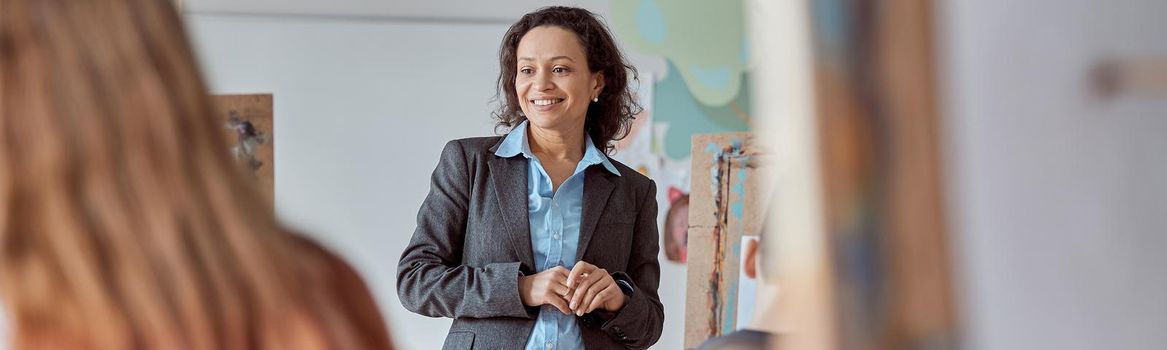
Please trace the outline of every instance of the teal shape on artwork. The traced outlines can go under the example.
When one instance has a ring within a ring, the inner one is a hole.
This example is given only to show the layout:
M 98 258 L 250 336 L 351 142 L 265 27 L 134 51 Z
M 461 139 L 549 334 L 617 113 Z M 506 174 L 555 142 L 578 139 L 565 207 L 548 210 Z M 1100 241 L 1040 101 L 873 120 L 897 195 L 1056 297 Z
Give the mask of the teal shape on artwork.
M 750 54 L 751 54 L 750 47 L 748 39 L 744 38 L 742 43 L 741 48 L 740 60 L 742 64 L 748 66 Z
M 730 210 L 736 219 L 742 219 L 744 212 L 745 185 L 747 177 L 747 172 L 743 170 L 737 171 L 737 179 L 730 191 L 738 195 L 738 199 L 730 204 Z
M 667 123 L 668 127 L 664 137 L 664 152 L 671 159 L 683 159 L 691 155 L 691 135 L 705 133 L 735 132 L 748 131 L 749 95 L 744 87 L 738 98 L 723 106 L 705 106 L 697 102 L 671 62 L 668 65 L 669 71 L 665 79 L 655 85 L 653 116 L 654 121 Z M 747 78 L 739 79 L 741 84 L 746 84 Z
M 750 92 L 748 88 L 749 80 L 748 74 L 744 74 L 740 80 L 741 88 L 740 92 L 735 99 L 727 104 L 719 106 L 709 106 L 697 103 L 702 112 L 714 120 L 734 120 L 741 123 L 733 123 L 734 126 L 740 125 L 744 125 L 746 129 L 736 130 L 734 131 L 746 131 L 748 128 L 748 122 L 750 114 Z
M 739 171 L 737 174 L 738 180 L 737 178 L 736 183 L 732 191 L 737 194 L 745 196 L 745 186 L 746 180 L 748 175 L 746 171 Z
M 616 35 L 629 47 L 643 54 L 660 55 L 677 66 L 679 74 L 690 90 L 691 95 L 701 104 L 715 106 L 724 105 L 737 97 L 744 85 L 738 83 L 745 75 L 746 63 L 742 52 L 748 53 L 745 43 L 743 0 L 714 1 L 692 0 L 659 1 L 653 0 L 614 0 L 611 4 L 611 23 Z
M 705 151 L 706 153 L 711 154 L 717 154 L 720 150 L 717 144 L 713 142 L 709 142 L 706 146 Z
M 727 307 L 727 312 L 722 313 L 721 326 L 720 334 L 728 334 L 734 332 L 738 309 L 737 310 L 738 300 L 738 289 L 739 287 L 737 283 L 729 284 L 729 289 L 726 295 L 726 305 L 731 305 L 734 307 Z M 735 256 L 740 256 L 740 252 L 735 252 Z
M 744 207 L 743 203 L 740 201 L 736 201 L 730 204 L 730 210 L 735 218 L 740 219 L 743 217 Z
M 690 69 L 695 79 L 702 84 L 711 88 L 718 89 L 724 89 L 726 85 L 730 82 L 731 76 L 731 71 L 729 67 L 722 66 L 709 69 L 704 68 L 698 65 L 693 65 Z
M 646 42 L 659 45 L 664 42 L 667 37 L 668 32 L 668 28 L 660 8 L 654 0 L 641 0 L 636 12 L 636 26 L 640 35 Z

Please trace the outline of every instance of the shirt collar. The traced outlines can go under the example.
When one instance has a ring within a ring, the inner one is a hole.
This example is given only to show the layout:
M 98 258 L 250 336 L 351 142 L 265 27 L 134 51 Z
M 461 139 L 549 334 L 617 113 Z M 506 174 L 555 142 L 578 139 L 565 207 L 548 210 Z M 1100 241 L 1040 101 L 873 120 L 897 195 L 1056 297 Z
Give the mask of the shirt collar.
M 535 158 L 531 149 L 526 133 L 528 121 L 523 121 L 509 132 L 497 149 L 495 155 L 506 158 L 513 157 L 520 154 L 529 159 Z M 590 137 L 585 137 L 585 152 L 581 162 L 587 165 L 601 164 L 607 170 L 615 175 L 620 176 L 618 169 L 611 163 L 610 159 L 597 148 Z
M 524 121 L 512 129 L 504 139 L 494 154 L 500 157 L 509 158 L 521 154 L 528 158 L 533 158 L 526 136 L 526 129 L 527 121 Z

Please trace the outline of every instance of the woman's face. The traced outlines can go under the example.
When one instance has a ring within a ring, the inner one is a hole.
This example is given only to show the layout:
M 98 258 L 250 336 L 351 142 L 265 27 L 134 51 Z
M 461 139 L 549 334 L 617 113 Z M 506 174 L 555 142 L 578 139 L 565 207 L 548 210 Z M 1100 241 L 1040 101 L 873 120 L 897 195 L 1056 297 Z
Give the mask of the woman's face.
M 521 110 L 533 126 L 543 129 L 560 130 L 582 129 L 588 107 L 592 99 L 599 95 L 603 82 L 602 73 L 594 73 L 589 70 L 585 52 L 575 34 L 569 30 L 554 26 L 542 26 L 531 29 L 523 36 L 516 50 L 517 66 L 515 81 L 516 92 Z

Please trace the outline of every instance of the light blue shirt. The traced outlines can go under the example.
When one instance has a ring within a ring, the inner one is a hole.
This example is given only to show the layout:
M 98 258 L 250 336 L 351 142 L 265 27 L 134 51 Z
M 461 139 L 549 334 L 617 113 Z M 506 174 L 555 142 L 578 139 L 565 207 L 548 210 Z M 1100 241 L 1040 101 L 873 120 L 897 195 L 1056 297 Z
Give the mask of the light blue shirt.
M 496 151 L 496 155 L 509 158 L 521 154 L 528 159 L 528 200 L 529 222 L 535 267 L 540 272 L 556 266 L 563 266 L 570 270 L 576 262 L 578 246 L 585 171 L 589 166 L 600 164 L 609 171 L 619 176 L 619 172 L 606 156 L 596 148 L 590 137 L 586 137 L 585 153 L 571 176 L 562 183 L 557 191 L 553 191 L 552 181 L 539 160 L 531 151 L 527 135 L 527 120 L 513 129 L 505 138 Z M 565 315 L 552 305 L 542 305 L 536 322 L 525 348 L 529 350 L 585 349 L 575 315 Z

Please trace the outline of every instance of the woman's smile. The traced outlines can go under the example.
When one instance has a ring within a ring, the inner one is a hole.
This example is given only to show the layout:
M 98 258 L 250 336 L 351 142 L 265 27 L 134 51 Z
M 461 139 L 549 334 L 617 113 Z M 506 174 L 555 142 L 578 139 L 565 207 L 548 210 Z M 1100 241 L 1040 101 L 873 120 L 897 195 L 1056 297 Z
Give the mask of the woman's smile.
M 550 111 L 560 106 L 565 99 L 561 98 L 540 98 L 538 99 L 532 99 L 528 101 L 531 105 L 532 110 L 539 112 L 545 112 Z

